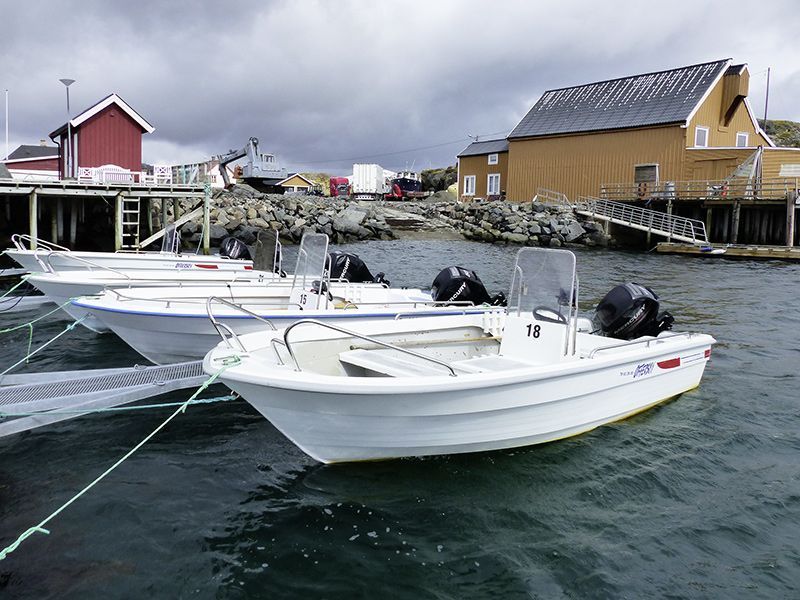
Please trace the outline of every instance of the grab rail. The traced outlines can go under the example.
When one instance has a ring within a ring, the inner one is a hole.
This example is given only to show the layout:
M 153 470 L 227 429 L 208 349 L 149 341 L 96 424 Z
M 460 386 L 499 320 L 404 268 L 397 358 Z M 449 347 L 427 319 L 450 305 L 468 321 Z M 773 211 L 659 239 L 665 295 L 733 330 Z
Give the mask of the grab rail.
M 302 371 L 288 339 L 289 334 L 296 326 L 307 324 L 314 324 L 360 339 L 373 343 L 380 346 L 398 351 L 437 364 L 446 368 L 451 372 L 451 376 L 456 377 L 457 375 L 453 367 L 449 364 L 438 359 L 378 340 L 373 337 L 351 331 L 332 324 L 322 322 L 315 319 L 302 319 L 288 326 L 284 331 L 283 338 L 283 342 L 295 366 L 295 371 Z
M 128 280 L 133 278 L 125 272 L 97 263 L 91 261 L 74 255 L 58 251 L 50 251 L 45 257 L 44 259 L 47 264 L 49 272 L 54 273 L 56 272 L 50 261 L 53 256 L 65 258 L 89 265 L 89 270 L 91 271 L 92 267 L 108 271 L 118 275 Z
M 52 242 L 28 235 L 29 234 L 13 234 L 11 237 L 11 241 L 18 250 L 29 250 L 33 248 L 24 247 L 23 241 L 27 241 L 31 244 L 34 243 L 38 246 L 40 245 L 44 247 L 44 249 L 58 249 L 68 251 L 70 251 L 70 249 Z
M 215 296 L 210 296 L 206 302 L 206 309 L 209 317 L 212 323 L 216 327 L 217 322 L 213 314 L 211 306 L 214 301 L 225 305 L 233 309 L 246 314 L 270 326 L 274 332 L 277 329 L 273 323 L 267 319 L 248 309 L 247 309 L 240 305 L 223 298 Z
M 587 356 L 588 359 L 593 358 L 597 353 L 609 350 L 644 344 L 649 347 L 651 343 L 679 337 L 691 337 L 697 334 L 691 332 L 684 332 L 680 333 L 674 333 L 670 335 L 666 335 L 659 337 L 651 337 L 647 339 L 640 339 L 629 341 L 619 344 L 603 346 L 591 350 Z

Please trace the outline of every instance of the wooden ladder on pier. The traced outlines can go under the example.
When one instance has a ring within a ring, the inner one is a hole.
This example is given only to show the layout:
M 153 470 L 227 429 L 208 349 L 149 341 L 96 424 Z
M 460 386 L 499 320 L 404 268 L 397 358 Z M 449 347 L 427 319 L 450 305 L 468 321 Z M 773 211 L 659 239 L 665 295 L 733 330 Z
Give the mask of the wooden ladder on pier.
M 121 249 L 136 250 L 139 248 L 140 236 L 140 198 L 136 197 L 126 197 L 122 198 L 122 242 Z

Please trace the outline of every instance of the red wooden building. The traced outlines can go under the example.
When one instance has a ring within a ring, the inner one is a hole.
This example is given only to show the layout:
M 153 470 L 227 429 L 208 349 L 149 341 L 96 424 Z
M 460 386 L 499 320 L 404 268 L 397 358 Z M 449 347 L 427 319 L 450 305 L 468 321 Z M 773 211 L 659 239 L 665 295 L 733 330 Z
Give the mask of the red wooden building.
M 70 173 L 65 160 L 68 130 L 66 123 L 50 134 L 50 139 L 59 144 L 58 170 L 65 177 L 77 177 L 79 167 L 99 167 L 107 165 L 115 165 L 134 172 L 142 172 L 142 155 L 141 142 L 143 133 L 151 133 L 155 128 L 116 94 L 113 93 L 69 121 L 70 129 L 72 156 Z
M 3 161 L 11 174 L 21 178 L 31 177 L 49 179 L 57 179 L 59 171 L 59 147 L 47 146 L 44 140 L 38 145 L 21 145 L 9 155 L 7 160 Z

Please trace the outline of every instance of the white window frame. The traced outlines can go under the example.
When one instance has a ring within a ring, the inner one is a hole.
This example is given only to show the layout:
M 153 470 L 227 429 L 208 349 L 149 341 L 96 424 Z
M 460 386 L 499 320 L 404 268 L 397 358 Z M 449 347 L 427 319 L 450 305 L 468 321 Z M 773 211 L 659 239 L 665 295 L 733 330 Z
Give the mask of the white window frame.
M 475 196 L 476 176 L 474 175 L 468 175 L 464 177 L 463 194 L 465 196 Z
M 499 157 L 498 153 L 488 154 L 488 160 L 487 158 L 488 165 L 495 165 L 499 163 Z
M 487 175 L 487 196 L 496 195 L 500 195 L 500 173 L 491 173 Z M 493 178 L 497 181 L 496 190 L 493 190 L 491 183 L 492 183 Z
M 736 137 L 736 147 L 748 147 L 749 143 L 749 133 L 747 132 L 737 132 Z M 740 137 L 744 137 L 744 143 L 742 144 L 739 143 Z
M 696 126 L 695 130 L 694 147 L 701 147 L 705 148 L 709 147 L 709 142 L 710 128 L 705 126 Z M 705 144 L 698 144 L 698 135 L 702 130 L 705 134 Z

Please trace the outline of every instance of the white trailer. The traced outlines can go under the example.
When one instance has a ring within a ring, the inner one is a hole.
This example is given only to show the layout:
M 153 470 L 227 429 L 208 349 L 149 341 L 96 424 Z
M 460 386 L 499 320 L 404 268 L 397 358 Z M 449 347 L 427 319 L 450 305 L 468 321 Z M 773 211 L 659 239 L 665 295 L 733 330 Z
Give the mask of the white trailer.
M 377 164 L 353 164 L 353 177 L 351 181 L 352 191 L 352 196 L 354 200 L 381 200 L 389 191 L 389 187 L 386 181 L 383 168 Z

